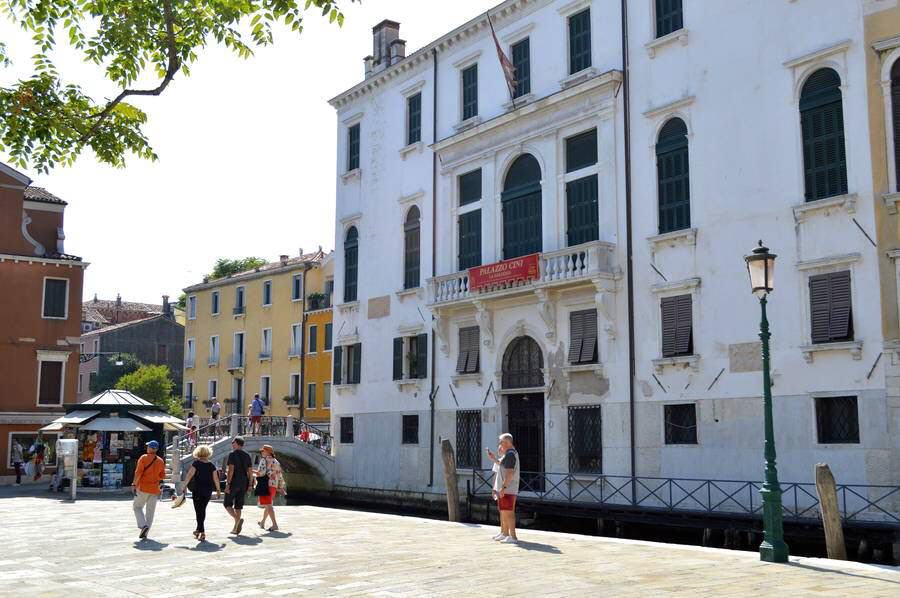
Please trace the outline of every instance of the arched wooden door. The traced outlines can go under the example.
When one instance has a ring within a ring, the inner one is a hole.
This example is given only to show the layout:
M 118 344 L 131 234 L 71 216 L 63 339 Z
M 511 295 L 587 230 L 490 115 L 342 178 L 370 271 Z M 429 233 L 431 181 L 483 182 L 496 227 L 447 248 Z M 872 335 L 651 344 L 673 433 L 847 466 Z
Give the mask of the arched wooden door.
M 544 470 L 544 392 L 524 392 L 520 394 L 507 394 L 507 429 L 513 436 L 515 445 L 520 457 L 521 480 L 520 492 L 543 492 L 544 488 L 543 474 Z M 522 336 L 513 340 L 507 348 L 502 362 L 502 385 L 504 390 L 515 389 L 531 389 L 544 386 L 543 363 L 543 355 L 537 342 L 529 336 Z

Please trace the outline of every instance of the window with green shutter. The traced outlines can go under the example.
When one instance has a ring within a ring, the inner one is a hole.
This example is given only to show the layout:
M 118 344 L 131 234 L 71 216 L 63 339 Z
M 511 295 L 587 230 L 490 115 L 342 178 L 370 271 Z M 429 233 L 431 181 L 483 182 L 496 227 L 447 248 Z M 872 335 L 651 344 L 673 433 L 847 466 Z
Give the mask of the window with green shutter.
M 404 340 L 401 336 L 393 339 L 393 358 L 392 379 L 396 381 L 403 379 L 403 356 Z
M 467 120 L 478 115 L 478 66 L 477 63 L 461 71 L 462 85 L 462 120 Z
M 823 68 L 812 74 L 803 86 L 800 99 L 800 108 L 805 178 L 805 200 L 811 201 L 848 193 L 840 76 L 833 69 Z
M 682 0 L 655 0 L 656 22 L 656 37 L 658 38 L 683 28 L 683 21 Z
M 413 206 L 409 211 L 404 226 L 404 289 L 412 289 L 420 286 L 420 213 L 417 206 Z
M 590 8 L 569 17 L 568 21 L 569 29 L 569 73 L 574 74 L 591 66 L 591 35 Z
M 462 271 L 481 264 L 481 209 L 461 214 L 458 219 L 459 237 L 459 251 L 458 260 L 459 264 L 458 269 Z
M 348 128 L 348 157 L 347 168 L 348 172 L 359 168 L 360 160 L 360 124 L 356 124 Z
M 481 169 L 477 169 L 459 176 L 458 180 L 459 186 L 459 205 L 462 206 L 479 201 L 482 197 L 482 173 Z
M 687 127 L 681 119 L 675 118 L 667 122 L 661 130 L 656 146 L 658 187 L 658 217 L 660 234 L 690 228 L 690 190 Z
M 350 227 L 346 235 L 344 245 L 344 302 L 352 302 L 357 300 L 358 251 L 358 232 L 356 227 Z
M 61 319 L 66 318 L 67 314 L 68 284 L 68 279 L 48 278 L 44 278 L 43 309 L 43 318 L 50 318 Z
M 456 371 L 460 374 L 475 373 L 479 372 L 480 354 L 479 341 L 480 335 L 478 326 L 459 328 L 459 350 Z
M 854 337 L 851 294 L 851 282 L 849 270 L 831 273 L 809 276 L 809 292 L 811 323 L 811 339 L 814 344 L 836 342 L 852 341 Z
M 342 354 L 343 346 L 335 346 L 333 349 L 333 354 L 332 358 L 333 362 L 333 374 L 332 383 L 335 385 L 340 385 L 343 383 Z
M 598 186 L 598 175 L 593 175 L 566 183 L 567 221 L 567 241 L 568 247 L 592 241 L 599 240 Z
M 507 173 L 502 194 L 503 232 L 503 259 L 509 259 L 542 251 L 542 222 L 541 213 L 542 205 L 540 165 L 531 154 L 522 154 L 512 165 Z
M 409 337 L 398 337 L 393 339 L 393 380 L 400 380 L 423 379 L 427 377 L 428 363 L 428 337 L 426 333 Z
M 530 78 L 530 38 L 526 38 L 512 45 L 511 50 L 512 57 L 511 57 L 515 72 L 516 85 L 513 91 L 513 97 L 517 98 L 531 93 Z
M 693 355 L 692 312 L 692 294 L 670 297 L 665 297 L 661 299 L 662 358 L 672 357 Z
M 597 336 L 597 309 L 590 309 L 570 312 L 570 341 L 568 358 L 569 364 L 586 364 L 598 362 Z
M 570 137 L 565 140 L 565 148 L 566 170 L 567 174 L 596 164 L 598 160 L 598 152 L 597 129 L 590 130 Z
M 421 94 L 417 93 L 407 99 L 407 145 L 419 142 L 421 139 Z

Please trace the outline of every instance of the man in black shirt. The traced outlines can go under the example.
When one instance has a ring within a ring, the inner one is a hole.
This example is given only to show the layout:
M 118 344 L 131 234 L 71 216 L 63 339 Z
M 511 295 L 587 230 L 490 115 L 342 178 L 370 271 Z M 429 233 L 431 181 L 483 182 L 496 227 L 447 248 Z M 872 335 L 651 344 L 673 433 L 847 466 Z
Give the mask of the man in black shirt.
M 227 468 L 224 504 L 227 511 L 233 518 L 235 522 L 231 533 L 240 534 L 243 523 L 241 516 L 245 497 L 252 479 L 252 459 L 243 449 L 244 439 L 239 436 L 232 439 L 232 450 L 227 459 Z

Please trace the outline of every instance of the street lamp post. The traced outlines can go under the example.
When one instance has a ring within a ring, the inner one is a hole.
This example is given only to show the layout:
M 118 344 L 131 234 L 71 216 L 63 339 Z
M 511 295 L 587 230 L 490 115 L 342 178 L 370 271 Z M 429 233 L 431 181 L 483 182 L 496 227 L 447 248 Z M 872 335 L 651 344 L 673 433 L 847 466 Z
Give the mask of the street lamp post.
M 768 294 L 774 290 L 774 265 L 776 257 L 759 240 L 759 246 L 753 249 L 752 253 L 745 257 L 753 294 L 759 298 L 761 310 L 760 333 L 762 352 L 765 442 L 765 480 L 760 492 L 763 501 L 764 538 L 760 546 L 760 561 L 784 563 L 788 561 L 789 549 L 783 538 L 782 503 L 782 493 L 777 474 L 771 389 L 769 345 L 770 334 L 766 311 Z

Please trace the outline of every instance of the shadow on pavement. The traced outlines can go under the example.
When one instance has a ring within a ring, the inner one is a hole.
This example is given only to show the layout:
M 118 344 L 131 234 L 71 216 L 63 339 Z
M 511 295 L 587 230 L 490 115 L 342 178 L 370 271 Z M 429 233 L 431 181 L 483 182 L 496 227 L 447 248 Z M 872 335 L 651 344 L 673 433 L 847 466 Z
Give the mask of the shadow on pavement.
M 264 534 L 263 533 L 263 537 L 280 538 L 280 539 L 292 537 L 290 536 L 294 535 L 290 532 L 272 531 Z
M 542 552 L 553 554 L 562 554 L 562 551 L 556 547 L 551 545 L 533 542 L 519 540 L 517 546 L 526 550 Z
M 206 541 L 200 541 L 196 546 L 176 546 L 176 548 L 190 551 L 212 553 L 221 551 L 226 547 L 226 543 L 217 544 Z
M 233 536 L 228 539 L 238 545 L 249 546 L 257 545 L 262 543 L 263 539 L 258 537 L 240 536 Z
M 151 539 L 146 539 L 134 542 L 134 548 L 138 550 L 147 551 L 161 551 L 170 545 L 166 543 L 161 543 Z
M 787 566 L 800 568 L 823 573 L 829 573 L 872 580 L 896 585 L 900 585 L 900 582 L 886 579 L 869 575 L 865 575 L 853 573 L 846 571 L 842 571 L 825 567 L 818 567 L 806 564 L 793 562 L 788 562 Z

